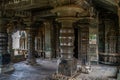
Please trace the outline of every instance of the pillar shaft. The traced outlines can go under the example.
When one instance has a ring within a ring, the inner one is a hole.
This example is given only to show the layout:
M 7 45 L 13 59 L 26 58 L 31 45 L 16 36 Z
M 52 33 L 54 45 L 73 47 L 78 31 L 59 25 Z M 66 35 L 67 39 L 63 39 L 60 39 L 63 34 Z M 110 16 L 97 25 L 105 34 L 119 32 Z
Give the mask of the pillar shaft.
M 28 56 L 27 60 L 28 64 L 35 64 L 36 63 L 35 56 L 35 33 L 34 29 L 30 28 L 28 31 L 28 35 L 27 33 L 28 37 L 27 35 L 28 39 Z
M 8 43 L 7 45 L 8 40 L 8 36 L 7 32 L 0 32 L 0 53 L 2 54 L 6 54 L 7 53 L 7 49 Z
M 8 36 L 6 28 L 4 26 L 3 24 L 2 26 L 3 22 L 1 17 L 0 22 L 1 20 L 0 29 L 0 73 L 2 73 L 14 70 L 13 66 L 10 64 L 11 60 L 11 57 L 9 53 L 8 52 Z
M 63 5 L 59 6 L 58 7 L 53 9 L 52 12 L 52 13 L 56 13 L 55 14 L 57 13 L 57 19 L 55 20 L 61 23 L 60 36 L 59 35 L 60 43 L 60 50 L 61 58 L 57 61 L 59 61 L 58 64 L 59 62 L 58 66 L 59 64 L 58 69 L 58 73 L 64 75 L 68 76 L 72 76 L 75 72 L 77 68 L 77 61 L 73 58 L 74 50 L 73 52 L 74 46 L 74 38 L 75 40 L 74 25 L 73 27 L 74 22 L 77 22 L 80 18 L 78 17 L 82 16 L 86 16 L 89 14 L 85 15 L 87 14 L 82 15 L 84 14 L 80 14 L 84 12 L 84 11 L 83 7 L 79 7 L 76 5 L 75 4 L 73 8 L 73 5 L 69 4 L 71 5 L 65 5 L 67 6 Z M 89 11 L 85 10 L 85 14 L 86 13 Z
M 14 52 L 12 47 L 13 45 L 12 44 L 13 40 L 12 37 L 12 33 L 10 31 L 8 34 L 8 53 L 11 54 L 11 58 L 15 57 L 14 56 Z
M 73 20 L 66 20 L 68 19 L 61 21 L 60 38 L 59 36 L 60 42 L 60 51 L 61 57 L 59 61 L 61 61 L 59 63 L 58 72 L 59 74 L 63 74 L 64 75 L 69 76 L 73 75 L 76 70 L 76 66 L 77 67 L 75 59 L 73 57 L 74 51 L 73 53 L 74 45 L 74 31 L 73 24 Z
M 72 22 L 68 21 L 63 21 L 62 24 L 62 26 L 60 30 L 60 49 L 61 57 L 66 59 L 67 58 L 72 58 L 73 56 L 74 40 L 74 29 L 72 25 Z
M 112 20 L 103 21 L 105 22 L 105 53 L 109 54 L 114 53 L 116 53 L 116 40 L 117 42 L 116 33 L 115 24 Z
M 119 30 L 118 39 L 118 43 L 117 41 L 118 47 L 117 49 L 119 50 L 116 52 L 120 52 L 120 7 L 118 7 L 118 11 L 119 23 L 118 32 Z
M 58 25 L 56 25 L 56 35 L 55 33 L 56 39 L 55 37 L 56 41 L 56 56 L 59 57 L 60 57 L 59 48 L 60 43 L 59 42 L 59 38 L 60 32 L 59 34 L 60 29 L 60 26 Z

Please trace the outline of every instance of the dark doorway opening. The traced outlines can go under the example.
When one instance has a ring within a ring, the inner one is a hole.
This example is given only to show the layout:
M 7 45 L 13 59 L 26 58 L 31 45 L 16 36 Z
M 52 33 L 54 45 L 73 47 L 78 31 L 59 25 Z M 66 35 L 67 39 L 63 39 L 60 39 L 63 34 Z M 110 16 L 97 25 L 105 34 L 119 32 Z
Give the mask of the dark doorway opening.
M 75 48 L 74 46 L 74 55 L 73 56 L 78 59 L 78 28 L 76 26 L 74 29 L 74 33 L 75 37 L 74 44 Z

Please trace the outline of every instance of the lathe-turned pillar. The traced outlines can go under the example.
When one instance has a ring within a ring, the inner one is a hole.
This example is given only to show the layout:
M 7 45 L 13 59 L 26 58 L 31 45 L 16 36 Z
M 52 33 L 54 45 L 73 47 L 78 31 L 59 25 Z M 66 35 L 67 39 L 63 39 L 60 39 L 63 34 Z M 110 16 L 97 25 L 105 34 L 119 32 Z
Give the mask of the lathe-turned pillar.
M 80 19 L 77 16 L 83 9 L 76 6 L 74 8 L 71 4 L 71 6 L 66 6 L 60 7 L 53 9 L 53 11 L 52 12 L 57 14 L 58 17 L 56 19 L 57 23 L 58 21 L 60 25 L 59 38 L 60 42 L 59 45 L 60 43 L 59 49 L 60 57 L 58 61 L 58 66 L 57 73 L 60 74 L 68 76 L 72 76 L 75 72 L 77 69 L 77 60 L 73 57 L 74 51 L 74 41 L 75 37 L 74 28 L 75 26 L 72 25 Z
M 63 18 L 65 19 L 61 20 L 63 19 L 59 20 L 61 22 L 60 37 L 59 35 L 60 43 L 60 49 L 61 59 L 60 57 L 59 62 L 60 60 L 58 68 L 58 73 L 69 76 L 73 75 L 76 70 L 77 66 L 77 62 L 73 57 L 74 51 L 73 53 L 74 45 L 74 40 L 75 38 L 74 33 L 74 29 L 73 24 L 74 20 L 72 19 Z
M 12 42 L 13 42 L 12 36 L 12 32 L 10 31 L 8 31 L 8 53 L 12 54 L 11 55 L 11 58 L 15 57 L 14 56 L 14 50 L 12 49 L 13 47 L 12 48 L 13 44 Z M 12 60 L 13 59 L 11 59 L 11 60 Z
M 76 72 L 77 68 L 77 60 L 73 57 L 75 45 L 74 44 L 75 39 L 74 30 L 75 26 L 72 25 L 74 24 L 79 20 L 84 18 L 82 17 L 85 17 L 89 15 L 88 12 L 89 14 L 89 7 L 86 6 L 88 6 L 87 4 L 85 5 L 86 7 L 84 7 L 81 5 L 84 4 L 85 1 L 83 0 L 84 1 L 80 3 L 82 4 L 76 4 L 75 2 L 76 6 L 75 4 L 74 6 L 74 2 L 68 0 L 64 1 L 57 1 L 55 2 L 60 4 L 54 5 L 54 1 L 52 6 L 56 7 L 52 10 L 52 13 L 55 13 L 57 17 L 56 20 L 57 21 L 61 24 L 60 32 L 59 36 L 60 35 L 59 37 L 60 43 L 59 49 L 60 55 L 61 56 L 59 60 L 58 61 L 58 71 L 57 69 L 58 74 L 61 74 L 67 76 L 71 76 Z
M 10 64 L 11 60 L 11 55 L 12 54 L 8 53 L 8 35 L 7 30 L 4 24 L 3 25 L 4 22 L 2 17 L 0 17 L 0 73 L 2 73 L 14 70 L 13 66 Z
M 119 21 L 118 33 L 119 31 L 118 35 L 118 39 L 117 43 L 118 47 L 117 45 L 118 52 L 117 50 L 118 54 L 120 51 L 120 7 L 118 7 L 118 16 L 119 18 L 118 17 Z
M 31 65 L 32 65 L 36 64 L 35 53 L 35 32 L 36 32 L 34 28 L 30 27 L 28 28 L 27 28 L 26 32 L 27 30 L 27 36 L 28 40 L 27 38 L 28 42 L 27 40 L 28 44 L 28 52 L 27 63 Z

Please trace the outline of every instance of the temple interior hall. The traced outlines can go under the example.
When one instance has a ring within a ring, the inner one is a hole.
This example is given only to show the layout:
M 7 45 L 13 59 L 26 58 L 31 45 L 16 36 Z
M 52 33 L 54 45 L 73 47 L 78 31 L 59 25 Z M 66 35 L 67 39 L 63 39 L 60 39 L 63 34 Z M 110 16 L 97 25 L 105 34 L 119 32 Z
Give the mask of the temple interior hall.
M 120 0 L 0 0 L 0 80 L 120 80 Z

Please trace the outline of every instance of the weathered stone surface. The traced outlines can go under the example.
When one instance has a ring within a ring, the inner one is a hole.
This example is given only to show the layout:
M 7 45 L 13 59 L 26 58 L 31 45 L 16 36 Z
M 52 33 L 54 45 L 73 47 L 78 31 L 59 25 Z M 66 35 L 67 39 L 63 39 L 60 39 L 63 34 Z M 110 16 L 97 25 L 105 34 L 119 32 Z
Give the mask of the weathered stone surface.
M 117 68 L 112 66 L 100 65 L 97 66 L 91 66 L 91 72 L 88 73 L 90 74 L 86 74 L 82 73 L 78 76 L 77 75 L 77 80 L 116 80 L 116 79 L 112 77 L 116 77 L 117 72 Z
M 64 75 L 68 76 L 72 76 L 75 72 L 77 70 L 77 66 L 75 65 L 77 65 L 77 61 L 73 58 L 69 59 L 60 60 L 58 69 L 58 73 Z
M 37 61 L 38 63 L 39 64 L 34 66 L 26 65 L 25 62 L 21 62 L 14 64 L 15 70 L 14 72 L 10 73 L 0 74 L 0 80 L 73 80 L 71 79 L 76 80 L 117 80 L 114 78 L 109 78 L 115 76 L 116 71 L 116 67 L 109 66 L 103 65 L 99 65 L 91 66 L 91 72 L 88 74 L 83 73 L 79 72 L 78 72 L 76 76 L 72 76 L 70 77 L 60 74 L 53 74 L 56 72 L 57 66 L 57 60 L 44 60 L 38 59 Z M 59 78 L 60 79 L 55 79 L 55 78 Z M 77 73 L 72 74 L 74 75 Z
M 8 42 L 8 35 L 6 31 L 2 31 L 4 32 L 0 31 L 0 73 L 2 73 L 14 70 L 14 69 L 10 63 L 11 59 L 10 53 L 9 55 L 7 50 Z
M 27 31 L 28 36 L 27 34 L 28 40 L 27 38 L 28 42 L 28 50 L 27 54 L 28 54 L 27 60 L 27 64 L 33 65 L 36 64 L 36 60 L 34 54 L 35 56 L 35 32 L 34 28 L 29 27 L 26 29 Z
M 57 65 L 56 64 L 56 60 L 48 61 L 50 60 L 43 60 L 43 61 L 39 59 L 38 61 L 37 59 L 38 65 L 33 66 L 27 65 L 26 65 L 24 60 L 24 62 L 20 62 L 15 64 L 14 63 L 15 71 L 11 73 L 0 74 L 0 80 L 43 80 L 43 78 L 47 77 L 47 76 L 52 74 L 56 71 Z

